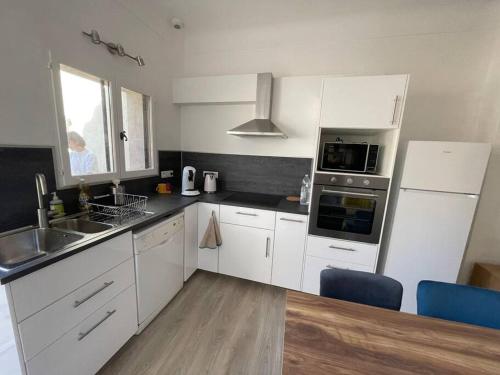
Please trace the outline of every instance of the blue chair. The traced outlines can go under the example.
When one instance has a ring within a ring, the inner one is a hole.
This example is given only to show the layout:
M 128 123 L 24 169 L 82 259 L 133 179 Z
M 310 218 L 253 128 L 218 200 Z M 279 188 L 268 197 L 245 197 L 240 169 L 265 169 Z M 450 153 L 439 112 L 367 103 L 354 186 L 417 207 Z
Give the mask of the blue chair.
M 403 289 L 401 283 L 386 276 L 365 272 L 333 268 L 333 269 L 323 269 L 320 274 L 320 295 L 326 297 L 338 299 L 388 309 L 400 311 Z
M 500 292 L 471 286 L 424 280 L 418 284 L 417 295 L 417 311 L 419 315 L 438 318 L 453 321 L 472 324 L 492 328 L 500 329 Z

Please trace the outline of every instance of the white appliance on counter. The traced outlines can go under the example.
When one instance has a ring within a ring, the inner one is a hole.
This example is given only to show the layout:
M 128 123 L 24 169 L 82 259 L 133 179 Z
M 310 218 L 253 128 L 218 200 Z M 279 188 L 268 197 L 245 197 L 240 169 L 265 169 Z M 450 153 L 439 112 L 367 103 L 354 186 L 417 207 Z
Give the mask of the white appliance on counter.
M 389 245 L 384 274 L 401 282 L 404 288 L 401 311 L 416 313 L 417 308 L 416 297 L 417 285 L 422 279 L 456 283 L 477 205 L 491 149 L 490 144 L 478 143 L 409 141 L 401 184 Z
M 200 194 L 198 190 L 194 188 L 195 182 L 196 169 L 195 168 L 190 166 L 186 166 L 183 170 L 182 179 L 182 189 L 181 194 L 187 196 L 196 196 Z
M 138 319 L 138 335 L 171 300 L 183 286 L 184 276 L 184 214 L 182 213 L 138 232 L 134 233 L 134 250 L 137 291 Z

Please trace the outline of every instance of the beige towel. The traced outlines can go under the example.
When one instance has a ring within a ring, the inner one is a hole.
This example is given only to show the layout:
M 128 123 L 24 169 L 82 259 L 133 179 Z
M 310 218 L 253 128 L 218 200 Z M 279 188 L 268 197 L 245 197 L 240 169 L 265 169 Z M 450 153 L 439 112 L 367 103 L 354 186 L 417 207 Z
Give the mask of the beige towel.
M 218 225 L 214 211 L 212 211 L 212 215 L 209 221 L 208 226 L 206 230 L 202 240 L 199 246 L 200 248 L 204 248 L 215 249 L 222 244 L 219 225 Z

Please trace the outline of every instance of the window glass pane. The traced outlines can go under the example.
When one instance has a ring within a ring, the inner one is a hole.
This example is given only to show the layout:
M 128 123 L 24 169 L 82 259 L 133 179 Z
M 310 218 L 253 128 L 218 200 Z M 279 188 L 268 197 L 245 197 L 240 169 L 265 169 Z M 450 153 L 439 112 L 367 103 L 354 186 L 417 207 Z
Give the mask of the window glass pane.
M 72 176 L 76 176 L 109 173 L 114 171 L 112 145 L 110 107 L 110 86 L 108 82 L 66 66 L 61 65 L 60 72 L 62 96 L 68 142 L 68 150 Z
M 128 89 L 123 88 L 121 89 L 123 128 L 127 137 L 124 141 L 125 167 L 126 171 L 138 171 L 153 168 L 151 139 L 150 122 L 150 97 L 133 91 Z

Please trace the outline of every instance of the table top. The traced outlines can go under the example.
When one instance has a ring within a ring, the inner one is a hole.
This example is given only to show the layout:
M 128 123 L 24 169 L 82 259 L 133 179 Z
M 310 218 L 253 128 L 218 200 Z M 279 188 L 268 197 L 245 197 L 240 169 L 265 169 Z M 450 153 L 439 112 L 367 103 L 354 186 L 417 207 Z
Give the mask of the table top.
M 367 306 L 288 290 L 287 296 L 283 364 L 283 374 L 301 375 L 330 374 L 495 374 L 500 374 L 500 330 L 490 329 Z

